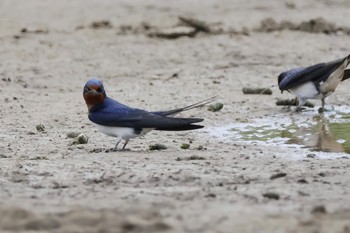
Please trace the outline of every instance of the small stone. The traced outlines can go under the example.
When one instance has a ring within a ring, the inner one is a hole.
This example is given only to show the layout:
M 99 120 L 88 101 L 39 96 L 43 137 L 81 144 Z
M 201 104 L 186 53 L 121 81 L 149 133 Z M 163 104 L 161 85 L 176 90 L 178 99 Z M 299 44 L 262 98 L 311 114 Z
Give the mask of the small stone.
M 316 154 L 310 153 L 312 154 L 308 154 L 307 157 L 308 158 L 316 158 Z
M 35 232 L 40 231 L 46 231 L 50 232 L 52 230 L 57 229 L 61 227 L 61 223 L 56 219 L 49 217 L 47 218 L 44 219 L 46 220 L 36 219 L 31 219 L 24 224 L 24 229 L 26 229 L 26 230 Z M 36 198 L 34 195 L 32 198 Z
M 190 148 L 190 144 L 186 143 L 182 143 L 180 147 L 182 149 L 189 149 Z
M 70 132 L 68 133 L 67 134 L 67 138 L 75 138 L 79 136 L 81 134 L 78 132 Z
M 306 180 L 304 179 L 300 179 L 296 182 L 298 183 L 305 184 L 310 183 Z
M 178 157 L 177 156 L 176 161 L 182 161 L 197 160 L 205 160 L 205 158 L 200 156 L 194 155 L 193 155 L 189 157 Z
M 270 178 L 271 180 L 284 177 L 288 174 L 285 173 L 279 173 L 272 175 Z
M 216 194 L 212 193 L 207 194 L 205 197 L 212 198 L 216 198 Z
M 102 20 L 100 21 L 96 21 L 91 23 L 90 27 L 95 29 L 106 28 L 111 28 L 113 27 L 111 23 L 109 22 L 111 21 L 106 20 Z
M 289 1 L 285 3 L 286 7 L 290 9 L 295 9 L 296 7 L 295 3 L 291 2 L 293 1 Z
M 301 196 L 309 196 L 311 195 L 307 193 L 302 191 L 298 191 L 298 194 Z
M 185 25 L 193 28 L 197 31 L 201 31 L 206 33 L 210 33 L 212 31 L 208 24 L 206 22 L 193 18 L 191 18 L 179 16 L 179 19 L 181 23 Z
M 30 160 L 47 160 L 49 159 L 45 156 L 38 156 L 34 157 L 28 159 Z
M 91 150 L 90 149 L 89 153 L 100 153 L 105 150 L 101 148 L 95 148 Z M 107 151 L 106 153 L 108 153 Z
M 81 144 L 87 144 L 88 142 L 88 136 L 85 134 L 81 133 L 76 137 L 75 137 L 73 141 L 69 143 L 69 146 Z
M 88 142 L 88 136 L 82 133 L 77 136 L 77 140 L 79 144 L 87 144 Z
M 326 175 L 326 173 L 322 172 L 321 171 L 318 175 L 322 177 L 325 177 Z
M 43 124 L 40 124 L 36 125 L 36 127 L 37 131 L 42 132 L 46 131 L 45 130 L 45 126 Z
M 0 154 L 0 158 L 8 158 L 10 157 L 4 154 Z
M 81 30 L 85 28 L 85 26 L 81 25 L 78 26 L 74 29 L 77 30 Z
M 221 110 L 222 109 L 224 105 L 221 103 L 217 103 L 209 105 L 207 109 L 208 109 L 208 111 L 216 112 Z
M 156 143 L 158 144 L 149 145 L 149 150 L 166 150 L 167 148 L 165 145 L 161 144 L 160 144 Z
M 201 156 L 199 156 L 193 155 L 189 157 L 189 160 L 205 160 L 205 158 Z
M 278 200 L 280 199 L 280 195 L 278 193 L 272 192 L 268 192 L 263 194 L 262 195 L 262 196 L 269 199 Z
M 319 205 L 317 206 L 316 206 L 312 209 L 311 213 L 314 214 L 326 214 L 327 212 L 327 211 L 324 205 Z

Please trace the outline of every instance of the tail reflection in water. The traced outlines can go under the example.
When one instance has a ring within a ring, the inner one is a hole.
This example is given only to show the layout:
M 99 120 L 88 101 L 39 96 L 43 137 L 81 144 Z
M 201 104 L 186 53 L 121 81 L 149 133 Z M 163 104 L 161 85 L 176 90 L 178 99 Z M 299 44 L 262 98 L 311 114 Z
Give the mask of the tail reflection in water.
M 303 145 L 308 148 L 312 149 L 316 151 L 333 152 L 343 152 L 350 153 L 350 123 L 331 123 L 322 115 L 317 115 L 313 120 L 317 123 L 310 127 L 292 127 L 297 130 L 293 133 L 292 133 L 286 143 L 291 144 L 296 144 Z M 293 125 L 297 126 L 297 124 Z

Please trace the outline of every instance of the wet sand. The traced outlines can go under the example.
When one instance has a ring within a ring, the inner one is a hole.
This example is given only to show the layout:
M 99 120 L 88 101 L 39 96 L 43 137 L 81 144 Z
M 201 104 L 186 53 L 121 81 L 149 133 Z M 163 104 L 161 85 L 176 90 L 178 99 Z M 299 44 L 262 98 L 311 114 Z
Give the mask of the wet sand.
M 293 97 L 274 88 L 272 95 L 243 95 L 242 87 L 268 87 L 277 83 L 277 74 L 287 69 L 340 58 L 349 54 L 348 13 L 350 6 L 346 1 L 208 1 L 133 1 L 89 0 L 85 1 L 3 0 L 0 4 L 1 29 L 0 34 L 0 101 L 2 107 L 0 113 L 0 214 L 0 229 L 4 232 L 38 231 L 43 232 L 313 232 L 350 232 L 350 201 L 349 155 L 344 153 L 315 152 L 292 144 L 284 146 L 246 142 L 234 137 L 222 138 L 210 133 L 212 129 L 232 124 L 253 122 L 257 119 L 285 115 L 286 119 L 293 118 L 295 113 L 275 105 L 276 99 Z M 104 82 L 107 95 L 131 106 L 153 110 L 163 110 L 184 106 L 217 95 L 217 101 L 225 105 L 220 112 L 210 112 L 205 108 L 192 110 L 181 115 L 205 118 L 203 130 L 187 132 L 151 132 L 145 136 L 131 141 L 126 152 L 105 153 L 104 150 L 114 146 L 116 139 L 100 134 L 87 118 L 87 109 L 82 97 L 83 84 L 91 77 L 98 77 Z M 156 30 L 170 29 L 179 23 L 178 15 L 205 21 L 212 29 L 211 33 L 199 32 L 192 37 L 165 39 L 147 36 Z M 329 106 L 347 106 L 350 99 L 349 82 L 344 82 L 326 102 Z M 68 146 L 72 140 L 66 136 L 70 132 L 85 133 L 89 138 L 88 144 Z M 156 143 L 165 144 L 168 149 L 163 151 L 149 151 L 148 146 Z M 284 20 L 299 26 L 292 29 L 281 24 Z M 38 132 L 36 127 L 39 123 L 45 126 L 44 132 Z M 182 143 L 190 143 L 190 148 L 186 150 L 180 148 Z M 310 113 L 303 113 L 296 118 L 310 118 Z M 319 27 L 299 27 L 304 22 Z M 103 20 L 110 22 L 97 24 Z M 314 20 L 323 17 L 324 21 Z

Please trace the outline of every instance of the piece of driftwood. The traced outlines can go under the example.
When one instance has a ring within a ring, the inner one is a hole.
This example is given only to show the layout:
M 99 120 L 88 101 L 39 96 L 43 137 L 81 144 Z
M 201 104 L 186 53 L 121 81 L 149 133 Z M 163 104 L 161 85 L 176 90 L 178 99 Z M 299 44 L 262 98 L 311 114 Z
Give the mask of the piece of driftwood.
M 279 106 L 298 106 L 298 104 L 299 104 L 297 99 L 280 99 L 276 101 L 276 105 Z M 314 104 L 308 101 L 304 104 L 304 106 L 312 108 L 314 107 Z
M 167 39 L 176 39 L 184 36 L 191 37 L 195 36 L 197 32 L 194 28 L 190 27 L 179 26 L 177 27 L 165 29 L 161 29 L 154 31 L 151 32 L 147 34 L 150 37 L 155 37 Z
M 244 94 L 261 94 L 270 95 L 272 94 L 272 90 L 269 88 L 250 88 L 246 87 L 242 89 L 242 90 Z

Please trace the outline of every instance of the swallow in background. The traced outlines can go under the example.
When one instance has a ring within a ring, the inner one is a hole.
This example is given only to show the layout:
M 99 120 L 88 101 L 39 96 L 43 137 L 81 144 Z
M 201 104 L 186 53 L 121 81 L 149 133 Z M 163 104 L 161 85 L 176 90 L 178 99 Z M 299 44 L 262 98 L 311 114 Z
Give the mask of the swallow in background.
M 205 120 L 201 118 L 174 118 L 173 116 L 183 111 L 185 111 L 205 105 L 213 101 L 215 97 L 200 102 L 186 107 L 166 111 L 150 112 L 140 109 L 132 108 L 118 102 L 111 98 L 107 97 L 104 87 L 101 81 L 94 79 L 90 79 L 85 85 L 83 91 L 83 96 L 87 105 L 89 113 L 88 116 L 89 120 L 93 122 L 101 132 L 109 136 L 121 138 L 120 139 L 113 150 L 116 151 L 119 144 L 122 140 L 126 140 L 121 150 L 124 150 L 130 139 L 133 138 L 144 135 L 152 130 L 175 131 L 191 130 L 203 128 L 205 126 L 194 124 Z
M 295 111 L 300 111 L 303 105 L 306 103 L 307 99 L 321 99 L 322 103 L 321 111 L 323 111 L 325 106 L 325 98 L 332 94 L 340 82 L 350 78 L 350 70 L 345 70 L 348 65 L 350 61 L 350 55 L 347 57 L 326 63 L 321 63 L 311 66 L 303 68 L 298 68 L 292 69 L 282 73 L 278 77 L 278 83 L 279 87 L 282 92 L 286 90 L 294 94 L 298 98 L 299 104 Z

